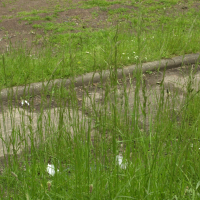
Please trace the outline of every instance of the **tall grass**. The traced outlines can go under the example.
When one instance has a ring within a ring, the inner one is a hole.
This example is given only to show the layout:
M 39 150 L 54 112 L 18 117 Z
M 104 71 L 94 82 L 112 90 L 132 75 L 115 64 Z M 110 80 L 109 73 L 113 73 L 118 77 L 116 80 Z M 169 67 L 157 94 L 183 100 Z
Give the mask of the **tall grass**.
M 139 58 L 141 62 L 145 62 L 154 60 L 158 60 L 162 58 L 169 58 L 175 55 L 182 55 L 188 53 L 194 53 L 199 52 L 199 48 L 197 44 L 199 43 L 199 14 L 191 9 L 186 13 L 176 12 L 178 13 L 167 14 L 164 8 L 160 10 L 158 15 L 151 13 L 143 3 L 135 3 L 137 9 L 133 11 L 133 16 L 127 13 L 127 19 L 122 21 L 114 19 L 115 25 L 103 29 L 99 29 L 94 31 L 90 28 L 82 30 L 77 30 L 76 33 L 67 32 L 55 33 L 44 35 L 41 50 L 34 46 L 28 48 L 23 43 L 19 45 L 9 43 L 9 47 L 0 60 L 0 66 L 6 66 L 0 68 L 0 74 L 2 78 L 0 82 L 1 87 L 6 87 L 5 83 L 9 86 L 19 85 L 48 80 L 59 62 L 60 64 L 54 75 L 55 78 L 68 78 L 73 76 L 81 75 L 88 72 L 97 71 L 118 67 L 119 68 L 133 64 L 137 64 Z M 116 28 L 117 30 L 117 43 L 116 40 Z M 117 46 L 117 57 L 116 54 L 116 44 Z M 37 38 L 35 42 L 37 43 Z
M 166 90 L 162 81 L 157 96 L 150 96 L 146 84 L 141 75 L 140 67 L 145 55 L 152 55 L 151 48 L 159 47 L 157 51 L 158 58 L 178 51 L 178 43 L 174 43 L 175 39 L 170 32 L 146 35 L 142 31 L 142 24 L 139 24 L 137 36 L 132 35 L 133 45 L 120 26 L 111 33 L 106 32 L 101 34 L 108 34 L 107 38 L 97 39 L 98 44 L 96 48 L 91 45 L 89 50 L 84 45 L 82 50 L 75 53 L 75 46 L 70 36 L 70 50 L 67 45 L 61 54 L 57 52 L 57 57 L 51 57 L 53 49 L 47 49 L 43 55 L 36 55 L 35 59 L 30 58 L 30 54 L 26 53 L 24 49 L 11 60 L 12 51 L 1 58 L 5 70 L 4 81 L 3 85 L 28 84 L 30 80 L 49 80 L 48 78 L 66 77 L 67 73 L 74 76 L 80 68 L 75 67 L 79 61 L 89 63 L 93 70 L 97 66 L 99 71 L 108 67 L 112 75 L 106 83 L 102 79 L 97 87 L 101 88 L 102 101 L 97 101 L 91 94 L 90 88 L 85 86 L 81 88 L 82 95 L 81 100 L 77 98 L 76 89 L 73 84 L 68 88 L 62 86 L 42 95 L 40 111 L 36 112 L 12 106 L 7 109 L 2 105 L 1 136 L 4 154 L 3 162 L 1 166 L 0 189 L 0 198 L 5 199 L 148 199 L 199 199 L 199 179 L 198 175 L 199 143 L 198 135 L 199 131 L 199 93 L 191 91 L 192 73 L 189 78 L 187 91 L 183 100 L 175 92 L 170 95 L 166 95 Z M 135 59 L 139 69 L 130 77 L 128 82 L 125 76 L 120 86 L 116 77 L 116 70 L 121 64 L 121 55 L 130 55 L 131 62 Z M 57 102 L 57 107 L 45 110 L 47 97 Z M 48 164 L 54 165 L 55 175 L 50 175 L 47 171 Z M 22 72 L 21 76 L 13 73 L 10 68 L 18 68 Z M 91 60 L 86 56 L 81 57 L 86 50 L 90 52 Z M 159 39 L 151 42 L 152 36 Z M 106 40 L 106 42 L 101 45 L 102 40 Z M 6 130 L 10 135 L 5 136 Z M 197 48 L 194 44 L 190 48 Z M 189 38 L 180 34 L 180 38 L 184 37 Z M 123 158 L 121 164 L 119 158 Z M 178 26 L 177 31 L 181 31 Z M 21 82 L 17 78 L 21 77 Z M 43 67 L 48 69 L 46 72 Z M 58 70 L 55 66 L 59 66 Z
M 20 124 L 15 117 L 17 111 L 13 108 L 3 115 L 5 120 L 1 125 L 1 136 L 6 154 L 1 168 L 1 199 L 8 199 L 82 199 L 177 199 L 199 199 L 199 179 L 198 175 L 199 167 L 198 163 L 199 153 L 198 125 L 199 117 L 199 93 L 187 93 L 185 99 L 179 109 L 172 103 L 174 99 L 181 101 L 172 94 L 168 98 L 163 93 L 164 87 L 160 90 L 159 97 L 155 103 L 154 112 L 147 112 L 152 109 L 147 105 L 150 100 L 143 81 L 139 84 L 136 84 L 135 95 L 130 94 L 135 90 L 129 88 L 135 85 L 125 82 L 120 86 L 123 96 L 115 89 L 116 85 L 110 88 L 110 83 L 103 83 L 99 85 L 105 88 L 103 94 L 104 101 L 101 103 L 90 97 L 90 92 L 87 88 L 83 88 L 84 93 L 82 103 L 78 102 L 73 87 L 68 89 L 68 96 L 64 95 L 65 88 L 61 88 L 52 98 L 58 102 L 59 107 L 48 111 L 42 109 L 37 115 L 33 112 L 22 112 L 22 108 L 18 108 L 21 113 Z M 11 117 L 12 131 L 9 137 L 4 136 L 4 127 L 8 126 L 7 116 Z M 55 168 L 55 176 L 50 175 L 47 171 L 47 164 L 53 164 Z M 130 96 L 139 102 L 130 106 Z M 123 156 L 123 162 L 119 164 L 118 157 Z M 83 113 L 91 113 L 89 118 Z M 138 94 L 137 90 L 142 92 L 142 96 Z M 136 76 L 133 80 L 140 80 Z M 27 119 L 31 121 L 28 126 Z M 24 150 L 19 155 L 20 149 Z

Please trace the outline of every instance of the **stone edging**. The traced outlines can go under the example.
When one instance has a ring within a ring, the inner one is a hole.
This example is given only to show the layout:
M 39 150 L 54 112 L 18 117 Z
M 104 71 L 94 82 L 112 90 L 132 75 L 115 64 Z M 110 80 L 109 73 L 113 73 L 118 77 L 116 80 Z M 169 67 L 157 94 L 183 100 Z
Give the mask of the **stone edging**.
M 53 86 L 57 85 L 58 86 L 62 85 L 63 83 L 66 87 L 71 85 L 72 80 L 70 79 L 56 79 L 54 80 L 49 82 L 45 82 L 33 83 L 27 86 L 19 86 L 11 88 L 8 89 L 8 88 L 1 90 L 1 98 L 2 100 L 6 100 L 9 98 L 13 99 L 22 97 L 27 95 L 28 94 L 32 94 L 37 95 L 41 94 L 44 90 L 43 90 L 46 86 L 46 89 L 51 90 Z M 177 56 L 173 58 L 169 59 L 163 59 L 159 61 L 148 62 L 142 64 L 142 72 L 151 71 L 153 71 L 158 69 L 163 70 L 166 66 L 166 69 L 169 69 L 179 67 L 184 65 L 188 65 L 195 64 L 199 62 L 200 62 L 200 54 L 198 53 L 196 54 L 187 54 L 183 56 Z M 110 74 L 110 70 L 104 70 L 101 74 L 99 73 L 88 73 L 84 75 L 74 78 L 74 84 L 77 88 L 77 86 L 87 85 L 92 82 L 92 83 L 96 83 L 101 81 L 102 80 L 104 81 L 109 78 Z M 136 65 L 132 65 L 130 66 L 122 68 L 124 69 L 119 69 L 117 70 L 118 78 L 122 78 L 123 76 L 127 76 L 135 71 L 137 67 Z

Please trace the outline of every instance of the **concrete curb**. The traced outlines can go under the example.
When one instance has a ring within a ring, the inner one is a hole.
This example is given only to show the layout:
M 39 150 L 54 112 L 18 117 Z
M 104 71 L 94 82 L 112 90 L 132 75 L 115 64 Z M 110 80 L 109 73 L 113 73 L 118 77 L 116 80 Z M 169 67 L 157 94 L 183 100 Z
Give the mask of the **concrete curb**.
M 1 92 L 1 98 L 2 100 L 13 99 L 18 99 L 27 95 L 32 95 L 30 94 L 38 95 L 44 92 L 44 88 L 51 90 L 55 85 L 59 87 L 62 84 L 67 87 L 72 83 L 72 79 L 56 79 L 54 80 L 49 82 L 45 82 L 33 83 L 27 86 L 18 86 L 16 87 L 3 89 Z M 151 71 L 153 71 L 159 69 L 161 70 L 165 68 L 168 69 L 179 67 L 185 65 L 189 65 L 193 64 L 200 63 L 200 54 L 198 53 L 196 54 L 187 54 L 183 56 L 177 56 L 173 58 L 169 59 L 163 59 L 159 61 L 150 62 L 144 63 L 142 65 L 142 72 Z M 104 70 L 101 74 L 99 73 L 88 73 L 84 75 L 78 77 L 74 79 L 74 84 L 77 88 L 77 86 L 87 85 L 91 83 L 96 83 L 102 81 L 104 81 L 110 77 L 110 71 L 108 70 Z M 118 78 L 122 78 L 123 76 L 127 76 L 132 73 L 137 69 L 137 65 L 132 65 L 122 69 L 118 69 L 117 72 Z

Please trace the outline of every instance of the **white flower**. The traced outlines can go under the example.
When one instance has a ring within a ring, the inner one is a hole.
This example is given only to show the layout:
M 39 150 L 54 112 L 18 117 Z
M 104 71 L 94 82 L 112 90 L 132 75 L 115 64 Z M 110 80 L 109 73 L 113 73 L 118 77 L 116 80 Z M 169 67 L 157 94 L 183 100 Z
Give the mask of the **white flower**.
M 129 61 L 129 59 L 131 58 L 127 57 Z
M 127 165 L 127 162 L 124 163 L 123 160 L 123 156 L 119 155 L 116 156 L 116 161 L 117 161 L 119 166 L 120 166 L 121 169 L 126 169 Z
M 134 50 L 133 53 L 134 54 L 135 54 Z
M 125 53 L 121 53 L 124 55 L 125 55 Z
M 86 54 L 90 54 L 90 52 L 85 52 Z
M 29 106 L 30 105 L 28 101 L 26 100 L 22 100 L 21 103 L 22 106 L 26 104 L 27 105 Z
M 138 59 L 138 56 L 135 56 L 135 59 Z
M 53 164 L 48 164 L 47 169 L 47 173 L 48 171 L 49 175 L 54 176 L 55 174 L 55 168 Z M 59 172 L 58 168 L 57 171 L 58 172 Z

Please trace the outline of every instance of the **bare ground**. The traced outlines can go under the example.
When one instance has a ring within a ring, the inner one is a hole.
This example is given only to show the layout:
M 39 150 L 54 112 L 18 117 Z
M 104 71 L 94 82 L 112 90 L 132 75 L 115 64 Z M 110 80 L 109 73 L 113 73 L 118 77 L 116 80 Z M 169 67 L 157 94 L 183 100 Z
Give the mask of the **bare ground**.
M 130 13 L 135 15 L 137 10 L 137 5 L 132 5 L 129 1 L 125 4 L 117 4 L 111 5 L 106 8 L 98 6 L 90 8 L 81 8 L 81 5 L 83 5 L 83 1 L 77 0 L 66 1 L 58 0 L 50 1 L 52 0 L 27 0 L 16 0 L 10 1 L 0 0 L 0 51 L 2 52 L 8 51 L 11 47 L 15 46 L 19 47 L 25 45 L 29 47 L 40 48 L 43 44 L 43 37 L 38 40 L 37 35 L 48 36 L 52 31 L 46 32 L 41 29 L 36 29 L 32 27 L 35 23 L 39 24 L 45 22 L 44 20 L 35 21 L 30 24 L 27 20 L 23 21 L 19 15 L 20 12 L 41 11 L 40 15 L 41 17 L 50 16 L 57 10 L 70 8 L 64 11 L 57 12 L 57 16 L 54 20 L 55 23 L 70 22 L 76 22 L 75 30 L 69 30 L 72 32 L 76 31 L 76 28 L 82 29 L 91 28 L 94 30 L 106 28 L 116 24 L 118 20 L 116 16 L 121 13 L 113 14 L 111 21 L 110 19 L 109 10 L 114 10 L 120 8 L 125 8 L 127 9 L 126 13 Z M 198 10 L 200 6 L 200 2 L 194 2 L 193 4 L 189 4 L 189 2 L 184 1 L 166 10 L 166 15 L 175 15 L 178 13 L 186 13 L 189 7 L 193 8 Z M 119 19 L 122 21 L 128 19 Z

